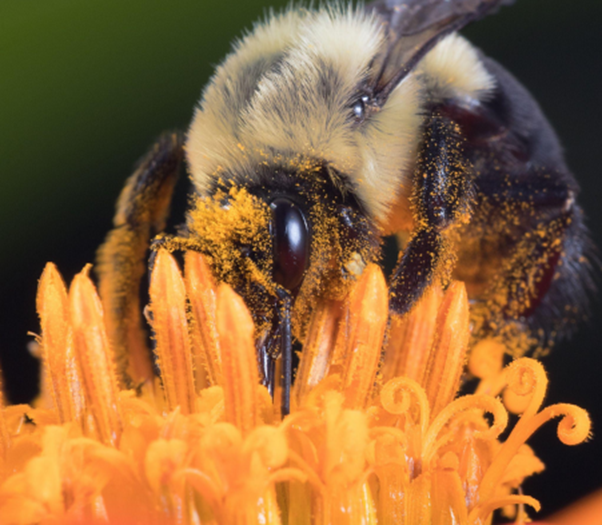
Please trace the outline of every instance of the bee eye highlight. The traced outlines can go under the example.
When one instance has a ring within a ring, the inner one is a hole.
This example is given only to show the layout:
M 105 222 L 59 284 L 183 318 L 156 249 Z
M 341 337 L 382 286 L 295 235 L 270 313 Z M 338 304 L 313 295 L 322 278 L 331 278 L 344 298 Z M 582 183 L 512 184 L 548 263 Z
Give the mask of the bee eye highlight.
M 366 106 L 370 101 L 370 97 L 366 95 L 361 96 L 354 104 L 352 108 L 353 115 L 357 122 L 360 122 L 364 120 L 366 116 Z
M 361 120 L 364 118 L 365 110 L 365 106 L 363 101 L 359 100 L 354 104 L 353 109 L 353 113 L 356 120 Z
M 274 249 L 274 257 L 273 278 L 276 283 L 291 291 L 295 290 L 301 285 L 305 271 L 309 265 L 310 245 L 310 234 L 303 211 L 291 201 L 285 198 L 278 198 L 271 202 L 270 206 L 272 210 L 273 219 L 272 224 L 272 233 Z

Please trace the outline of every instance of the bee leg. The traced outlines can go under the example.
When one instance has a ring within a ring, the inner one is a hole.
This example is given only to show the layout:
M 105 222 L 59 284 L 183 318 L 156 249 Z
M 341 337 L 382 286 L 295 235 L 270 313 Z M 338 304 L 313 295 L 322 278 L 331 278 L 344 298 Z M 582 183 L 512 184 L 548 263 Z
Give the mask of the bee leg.
M 125 384 L 132 380 L 137 384 L 153 378 L 152 362 L 143 327 L 140 306 L 140 285 L 146 270 L 146 261 L 150 240 L 164 228 L 174 188 L 183 156 L 183 140 L 181 134 L 169 133 L 161 136 L 142 160 L 127 182 L 119 197 L 113 222 L 114 227 L 107 236 L 97 255 L 97 271 L 107 330 L 116 355 L 117 365 Z
M 516 242 L 510 246 L 502 246 L 509 251 L 503 258 L 501 267 L 491 280 L 491 284 L 483 293 L 475 307 L 484 309 L 485 315 L 477 316 L 480 322 L 474 330 L 495 333 L 507 322 L 513 320 L 526 324 L 545 348 L 560 337 L 568 335 L 587 310 L 589 296 L 595 288 L 592 276 L 592 266 L 597 260 L 583 220 L 583 213 L 575 201 L 575 189 L 566 185 L 560 177 L 553 177 L 547 172 L 530 174 L 514 180 L 501 192 L 497 186 L 489 186 L 485 180 L 480 185 L 480 193 L 487 196 L 494 210 L 503 210 L 502 203 L 495 199 L 504 198 L 506 203 L 511 202 L 515 207 L 508 217 L 498 212 L 497 221 L 514 222 L 522 234 L 514 236 Z
M 600 266 L 597 250 L 590 238 L 588 230 L 584 223 L 583 214 L 580 208 L 574 203 L 571 210 L 549 227 L 551 235 L 559 235 L 558 245 L 545 247 L 555 260 L 550 261 L 545 269 L 548 277 L 547 281 L 542 280 L 537 289 L 527 320 L 532 332 L 538 334 L 540 340 L 545 346 L 571 334 L 580 322 L 589 315 L 589 304 L 596 295 L 596 279 Z
M 564 236 L 570 221 L 571 212 L 560 213 L 555 219 L 543 221 L 535 227 L 534 231 L 528 233 L 519 241 L 503 266 L 501 271 L 493 280 L 493 285 L 486 294 L 495 302 L 501 302 L 501 308 L 489 305 L 491 312 L 499 311 L 507 319 L 529 318 L 533 315 L 546 295 L 552 283 L 563 249 L 561 240 Z
M 420 298 L 437 276 L 447 277 L 453 268 L 452 250 L 448 249 L 449 240 L 446 233 L 453 224 L 469 218 L 473 192 L 470 177 L 470 168 L 465 164 L 461 150 L 462 138 L 459 134 L 458 127 L 452 120 L 435 114 L 430 119 L 425 129 L 425 138 L 419 154 L 414 175 L 412 201 L 412 211 L 416 228 L 411 235 L 391 279 L 390 292 L 390 309 L 395 313 L 401 315 L 407 313 Z
M 272 399 L 274 398 L 276 363 L 278 357 L 279 347 L 279 329 L 275 323 L 266 336 L 256 341 L 256 346 L 258 365 L 261 377 L 260 380 L 262 385 L 266 387 Z M 274 323 L 279 322 L 279 316 L 276 315 Z
M 277 381 L 279 381 L 282 388 L 281 395 L 281 413 L 283 417 L 290 413 L 290 393 L 292 385 L 293 366 L 292 361 L 291 312 L 292 304 L 292 296 L 284 289 L 280 287 L 277 291 L 277 297 L 274 304 L 274 325 L 267 338 L 259 342 L 257 349 L 259 366 L 262 374 L 262 384 L 267 387 L 270 394 L 274 399 Z M 276 377 L 276 364 L 279 358 L 281 360 L 279 370 L 280 377 Z
M 412 237 L 392 277 L 390 288 L 390 309 L 399 316 L 408 312 L 420 298 L 433 281 L 439 261 L 444 255 L 444 242 L 439 233 L 433 230 L 421 230 Z

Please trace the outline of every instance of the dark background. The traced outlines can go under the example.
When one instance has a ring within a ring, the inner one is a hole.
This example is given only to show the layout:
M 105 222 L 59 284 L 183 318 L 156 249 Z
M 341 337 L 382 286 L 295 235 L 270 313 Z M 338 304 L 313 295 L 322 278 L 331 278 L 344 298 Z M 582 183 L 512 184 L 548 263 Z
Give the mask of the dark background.
M 67 280 L 94 258 L 94 253 L 110 226 L 115 200 L 133 165 L 163 129 L 186 129 L 195 103 L 213 68 L 229 50 L 230 41 L 265 13 L 267 0 L 180 0 L 174 1 L 72 0 L 0 0 L 0 353 L 6 378 L 4 383 L 13 402 L 29 401 L 36 390 L 37 364 L 27 353 L 28 331 L 39 330 L 35 310 L 36 283 L 46 261 L 56 262 Z M 602 247 L 602 148 L 600 127 L 602 123 L 602 3 L 598 0 L 523 0 L 464 31 L 484 52 L 500 61 L 532 91 L 562 138 L 569 162 L 583 188 L 580 199 L 597 245 Z M 524 491 L 543 501 L 544 516 L 602 485 L 602 436 L 572 449 L 558 443 L 554 424 L 548 424 L 530 442 L 548 467 L 545 473 L 527 482 Z M 551 383 L 547 402 L 573 402 L 591 411 L 595 430 L 602 426 L 601 373 L 602 309 L 598 301 L 591 321 L 569 342 L 558 346 L 544 361 Z M 288 1 L 273 1 L 272 6 L 280 8 Z

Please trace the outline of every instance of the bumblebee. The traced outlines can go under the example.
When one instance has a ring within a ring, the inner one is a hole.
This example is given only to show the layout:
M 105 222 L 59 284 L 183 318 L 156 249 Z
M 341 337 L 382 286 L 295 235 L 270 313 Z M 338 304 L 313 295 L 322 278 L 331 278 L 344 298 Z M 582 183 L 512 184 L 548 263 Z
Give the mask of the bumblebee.
M 434 282 L 445 286 L 451 278 L 465 281 L 469 293 L 475 338 L 491 335 L 509 338 L 527 334 L 529 342 L 546 346 L 569 332 L 586 311 L 586 298 L 592 287 L 592 247 L 576 197 L 580 187 L 566 165 L 556 135 L 530 94 L 510 74 L 456 33 L 467 24 L 497 10 L 506 0 L 377 0 L 361 8 L 331 4 L 315 9 L 291 8 L 264 21 L 235 44 L 206 87 L 185 137 L 177 133 L 162 135 L 129 179 L 118 201 L 113 227 L 99 253 L 99 275 L 108 328 L 118 355 L 146 350 L 140 310 L 140 283 L 145 273 L 149 247 L 203 252 L 217 278 L 232 285 L 244 298 L 255 319 L 258 357 L 264 384 L 274 391 L 276 361 L 282 359 L 283 410 L 286 414 L 292 375 L 292 340 L 302 340 L 306 322 L 317 299 L 341 299 L 368 262 L 380 261 L 384 236 L 396 235 L 401 250 L 390 279 L 390 314 L 406 315 Z M 185 159 L 192 187 L 186 221 L 175 236 L 164 234 L 175 182 Z M 145 380 L 151 372 L 129 365 L 135 380 Z

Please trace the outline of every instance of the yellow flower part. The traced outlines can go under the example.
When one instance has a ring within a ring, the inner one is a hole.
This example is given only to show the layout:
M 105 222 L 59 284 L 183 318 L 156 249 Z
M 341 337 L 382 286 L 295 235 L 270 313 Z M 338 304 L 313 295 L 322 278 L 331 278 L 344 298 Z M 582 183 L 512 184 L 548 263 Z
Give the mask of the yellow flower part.
M 467 363 L 470 333 L 468 301 L 464 284 L 454 281 L 445 291 L 434 287 L 407 316 L 389 319 L 387 284 L 378 266 L 368 265 L 346 299 L 318 303 L 309 322 L 291 397 L 291 413 L 284 418 L 259 380 L 253 321 L 244 302 L 227 284 L 216 283 L 203 256 L 193 252 L 186 253 L 184 274 L 168 251 L 158 251 L 150 282 L 148 318 L 153 331 L 155 360 L 161 376 L 129 390 L 124 386 L 106 332 L 102 306 L 86 269 L 73 280 L 69 292 L 55 267 L 49 263 L 40 280 L 37 305 L 42 331 L 39 341 L 46 380 L 37 407 L 0 405 L 0 523 L 8 525 L 52 524 L 315 525 L 489 525 L 497 508 L 509 513 L 518 506 L 520 519 L 525 519 L 525 505 L 538 509 L 539 503 L 519 490 L 524 479 L 545 467 L 525 442 L 544 422 L 559 416 L 558 439 L 570 446 L 588 439 L 591 424 L 585 411 L 573 405 L 559 404 L 541 409 L 548 381 L 540 362 L 522 357 L 503 369 L 501 348 L 494 341 L 482 341 L 473 349 L 468 368 L 481 382 L 474 395 L 457 396 Z M 508 410 L 522 414 L 516 425 L 508 431 Z

